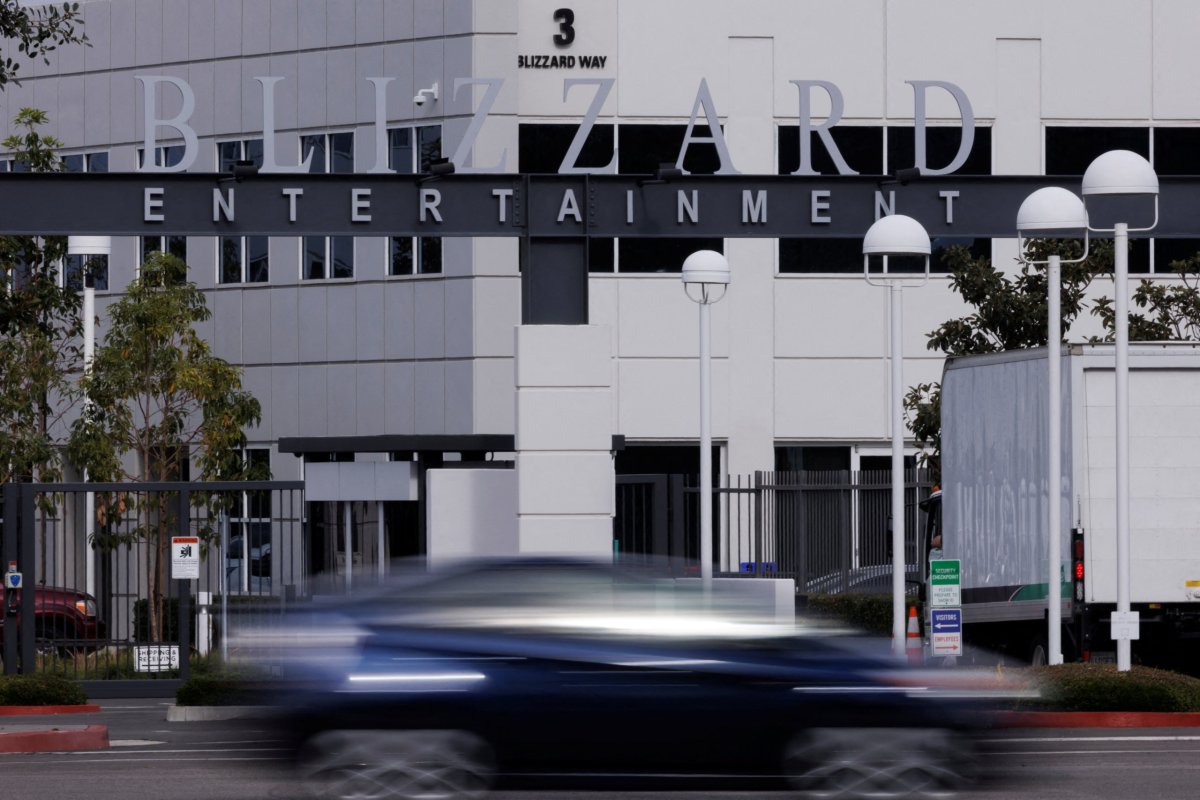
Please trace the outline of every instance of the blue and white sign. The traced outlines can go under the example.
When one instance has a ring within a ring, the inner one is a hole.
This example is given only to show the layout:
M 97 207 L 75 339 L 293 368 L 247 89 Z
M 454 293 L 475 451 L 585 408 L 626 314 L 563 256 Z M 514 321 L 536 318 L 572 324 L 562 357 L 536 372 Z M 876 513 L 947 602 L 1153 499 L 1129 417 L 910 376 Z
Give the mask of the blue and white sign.
M 962 656 L 962 620 L 960 608 L 935 608 L 930 611 L 930 628 L 931 651 L 933 656 Z

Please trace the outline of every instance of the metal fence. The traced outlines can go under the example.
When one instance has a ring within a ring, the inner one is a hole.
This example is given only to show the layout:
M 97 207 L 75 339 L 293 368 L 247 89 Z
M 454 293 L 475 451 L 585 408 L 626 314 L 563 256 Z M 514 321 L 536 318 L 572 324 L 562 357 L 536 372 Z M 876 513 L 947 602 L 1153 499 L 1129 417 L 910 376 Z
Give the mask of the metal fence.
M 892 571 L 891 472 L 885 471 L 850 471 L 756 472 L 750 475 L 728 476 L 714 491 L 714 562 L 720 574 L 794 578 L 801 593 L 890 592 Z M 699 556 L 699 489 L 695 476 L 671 475 L 618 475 L 613 547 L 624 560 L 668 557 L 677 575 L 695 572 Z M 921 550 L 924 544 L 924 515 L 919 506 L 933 488 L 926 471 L 908 470 L 905 476 L 905 550 L 906 578 L 914 590 L 920 579 Z
M 218 652 L 224 634 L 239 616 L 281 613 L 308 590 L 303 545 L 304 502 L 302 482 L 257 481 L 253 482 L 8 484 L 4 488 L 3 560 L 23 573 L 24 590 L 6 597 L 4 631 L 4 672 L 54 671 L 78 679 L 154 679 L 187 677 L 190 657 Z

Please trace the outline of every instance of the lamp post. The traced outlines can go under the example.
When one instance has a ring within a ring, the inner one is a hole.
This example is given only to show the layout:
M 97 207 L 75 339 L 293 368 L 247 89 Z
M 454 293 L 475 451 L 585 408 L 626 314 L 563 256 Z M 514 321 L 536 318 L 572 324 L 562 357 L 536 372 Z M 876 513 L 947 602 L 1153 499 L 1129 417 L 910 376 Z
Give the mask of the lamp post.
M 724 255 L 711 250 L 703 250 L 692 253 L 685 259 L 681 275 L 687 296 L 699 305 L 700 455 L 700 556 L 701 581 L 704 593 L 708 595 L 712 588 L 712 487 L 710 306 L 722 298 L 730 281 L 730 267 Z
M 927 231 L 915 220 L 905 215 L 891 215 L 879 219 L 868 229 L 863 242 L 864 277 L 869 284 L 889 286 L 890 304 L 891 394 L 890 413 L 892 440 L 892 538 L 893 650 L 897 656 L 904 656 L 906 647 L 905 607 L 905 523 L 903 451 L 904 444 L 903 397 L 902 289 L 906 286 L 920 286 L 928 281 L 931 244 Z M 924 270 L 918 281 L 914 272 L 889 272 L 888 256 L 924 256 Z M 869 266 L 871 255 L 883 256 L 882 271 L 872 276 Z
M 1047 660 L 1050 665 L 1063 664 L 1061 640 L 1061 451 L 1062 447 L 1061 424 L 1061 266 L 1063 262 L 1059 253 L 1050 254 L 1044 262 L 1027 258 L 1023 236 L 1033 235 L 1043 237 L 1077 237 L 1081 231 L 1084 237 L 1084 250 L 1082 256 L 1064 263 L 1079 263 L 1088 256 L 1088 217 L 1083 203 L 1076 195 L 1061 187 L 1045 187 L 1030 194 L 1022 204 L 1017 215 L 1019 254 L 1022 261 L 1029 264 L 1047 264 L 1047 304 L 1048 322 L 1047 353 L 1048 375 L 1047 425 L 1048 437 L 1047 487 L 1048 495 L 1047 524 Z
M 89 265 L 91 258 L 97 256 L 108 257 L 111 253 L 111 238 L 107 236 L 69 236 L 67 250 L 67 256 L 81 256 L 83 260 L 83 297 L 81 314 L 83 319 L 83 354 L 85 375 L 90 372 L 94 356 L 95 334 L 94 282 Z M 91 543 L 95 518 L 94 493 L 88 491 L 85 495 L 85 557 L 86 591 L 95 597 L 96 591 L 96 576 L 95 553 Z M 87 478 L 86 470 L 84 476 L 85 483 Z
M 1138 637 L 1138 615 L 1130 610 L 1129 408 L 1128 325 L 1128 233 L 1153 230 L 1158 220 L 1158 178 L 1150 164 L 1138 154 L 1125 150 L 1115 150 L 1103 154 L 1090 163 L 1083 176 L 1081 191 L 1085 205 L 1089 198 L 1105 196 L 1152 196 L 1154 200 L 1154 220 L 1147 228 L 1130 228 L 1128 222 L 1115 222 L 1112 228 L 1088 227 L 1092 232 L 1112 232 L 1114 243 L 1114 304 L 1116 447 L 1116 499 L 1117 612 L 1112 616 L 1112 636 L 1117 642 L 1117 671 L 1129 671 L 1131 667 L 1131 640 Z

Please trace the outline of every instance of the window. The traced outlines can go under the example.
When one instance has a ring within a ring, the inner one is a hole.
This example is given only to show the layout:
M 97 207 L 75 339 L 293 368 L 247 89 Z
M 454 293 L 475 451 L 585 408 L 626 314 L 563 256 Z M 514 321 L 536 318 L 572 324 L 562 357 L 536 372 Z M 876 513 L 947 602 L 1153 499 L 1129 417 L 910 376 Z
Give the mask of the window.
M 217 282 L 223 284 L 252 283 L 264 283 L 269 281 L 269 239 L 265 236 L 219 236 Z M 217 146 L 218 173 L 230 173 L 238 161 L 250 161 L 260 168 L 263 163 L 263 139 L 249 139 L 247 140 L 220 142 Z
M 341 279 L 354 277 L 354 236 L 305 236 L 303 240 L 301 256 L 301 276 L 303 280 Z M 352 132 L 304 135 L 300 137 L 301 161 L 311 152 L 310 173 L 354 173 L 353 155 L 354 137 Z
M 441 127 L 436 125 L 411 128 L 389 129 L 389 168 L 400 174 L 428 173 L 431 164 L 441 158 Z M 389 240 L 387 274 L 392 276 L 422 274 L 438 274 L 442 272 L 442 239 L 438 237 L 394 237 Z
M 240 492 L 230 513 L 228 548 L 225 554 L 225 568 L 230 593 L 244 593 L 257 594 L 270 593 L 272 578 L 272 550 L 271 531 L 272 499 L 270 491 Z M 247 448 L 243 453 L 243 457 L 258 479 L 264 479 L 270 475 L 270 450 L 265 448 Z
M 156 236 L 142 236 L 140 244 L 141 262 L 146 261 L 153 252 L 165 252 L 187 262 L 187 236 L 168 234 Z M 179 163 L 182 159 L 185 149 L 183 145 L 158 146 L 155 150 L 155 159 L 154 163 L 160 166 L 173 166 Z M 138 152 L 139 169 L 145 165 L 145 150 L 139 147 Z
M 859 126 L 837 125 L 829 132 L 847 166 L 861 174 L 894 174 L 897 170 L 912 167 L 915 161 L 915 129 L 910 126 Z M 808 237 L 779 239 L 779 273 L 862 274 L 862 238 Z M 926 159 L 931 167 L 938 168 L 953 162 L 961 142 L 961 130 L 957 127 L 928 126 L 926 130 Z M 990 257 L 991 239 L 937 238 L 932 241 L 931 272 L 948 272 L 949 266 L 944 257 L 950 246 L 966 247 L 973 258 Z M 971 150 L 965 162 L 955 174 L 986 175 L 991 172 L 991 128 L 977 126 Z M 780 126 L 778 133 L 778 174 L 790 174 L 799 168 L 799 126 Z M 812 168 L 821 174 L 837 174 L 837 168 L 831 155 L 818 136 L 812 134 Z
M 64 258 L 62 275 L 65 287 L 78 291 L 82 289 L 89 278 L 94 289 L 104 291 L 108 289 L 108 255 L 69 255 Z M 64 171 L 71 173 L 104 173 L 108 171 L 108 152 L 103 152 L 69 154 L 63 157 Z
M 1064 176 L 1081 176 L 1096 157 L 1110 150 L 1125 149 L 1146 157 L 1160 174 L 1194 174 L 1195 156 L 1185 149 L 1200 140 L 1200 129 L 1105 126 L 1053 126 L 1045 128 L 1045 170 L 1047 175 Z M 1128 266 L 1130 273 L 1155 273 L 1171 274 L 1170 262 L 1192 256 L 1200 249 L 1200 239 L 1155 239 L 1138 237 L 1130 239 Z

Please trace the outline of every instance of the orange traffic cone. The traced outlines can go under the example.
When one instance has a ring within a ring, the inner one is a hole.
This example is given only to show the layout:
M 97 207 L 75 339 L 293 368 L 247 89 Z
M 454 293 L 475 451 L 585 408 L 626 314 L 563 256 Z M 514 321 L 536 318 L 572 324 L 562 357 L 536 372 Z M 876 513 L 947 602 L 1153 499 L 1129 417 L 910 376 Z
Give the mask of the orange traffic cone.
M 925 660 L 916 607 L 910 605 L 907 626 L 906 651 L 909 664 L 923 664 Z

